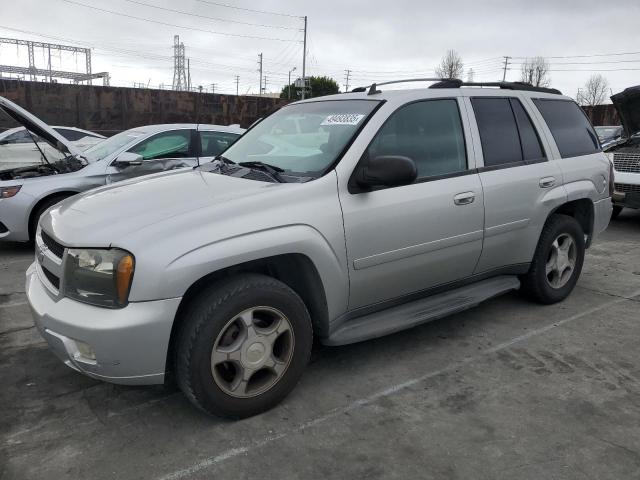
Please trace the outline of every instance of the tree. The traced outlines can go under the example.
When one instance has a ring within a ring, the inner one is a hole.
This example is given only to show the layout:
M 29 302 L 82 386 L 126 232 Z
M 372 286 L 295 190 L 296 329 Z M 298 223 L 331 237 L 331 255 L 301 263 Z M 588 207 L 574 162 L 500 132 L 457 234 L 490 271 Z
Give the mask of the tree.
M 608 82 L 605 77 L 600 74 L 593 74 L 588 80 L 579 95 L 578 102 L 582 105 L 594 106 L 602 104 L 605 102 L 607 95 L 607 91 L 609 88 Z
M 440 64 L 435 69 L 436 76 L 440 78 L 461 78 L 463 75 L 463 64 L 462 59 L 458 53 L 454 50 L 448 50 L 446 54 L 443 57 Z
M 309 77 L 310 90 L 305 97 L 310 98 L 339 93 L 339 85 L 335 80 L 329 77 L 325 76 L 318 77 L 317 75 Z M 288 90 L 290 87 L 292 93 L 291 98 L 297 98 L 300 94 L 300 89 L 296 88 L 295 84 L 293 83 L 284 87 L 281 92 L 280 98 L 288 98 Z
M 521 81 L 537 87 L 548 87 L 550 84 L 549 69 L 549 65 L 545 58 L 539 56 L 525 60 L 521 67 Z

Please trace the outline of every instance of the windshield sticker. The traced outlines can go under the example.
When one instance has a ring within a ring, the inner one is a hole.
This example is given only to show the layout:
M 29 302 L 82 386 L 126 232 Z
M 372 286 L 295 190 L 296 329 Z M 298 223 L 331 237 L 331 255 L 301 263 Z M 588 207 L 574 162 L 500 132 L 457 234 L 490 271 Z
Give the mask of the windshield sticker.
M 357 125 L 361 119 L 366 116 L 363 114 L 334 114 L 327 116 L 321 124 L 322 125 Z

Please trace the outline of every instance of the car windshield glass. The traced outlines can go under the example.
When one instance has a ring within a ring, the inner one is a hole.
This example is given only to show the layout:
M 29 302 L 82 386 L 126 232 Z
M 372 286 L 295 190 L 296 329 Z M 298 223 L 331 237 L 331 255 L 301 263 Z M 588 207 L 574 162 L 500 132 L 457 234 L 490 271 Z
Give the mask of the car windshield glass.
M 224 156 L 235 163 L 248 162 L 262 162 L 280 168 L 289 175 L 316 176 L 331 166 L 379 102 L 368 100 L 329 100 L 315 102 L 296 104 L 285 107 L 265 119 L 254 127 L 224 152 Z
M 621 127 L 595 127 L 598 137 L 602 140 L 616 137 L 621 135 Z
M 82 154 L 89 162 L 96 162 L 119 150 L 128 145 L 138 138 L 145 134 L 140 131 L 126 131 L 115 135 L 85 150 Z

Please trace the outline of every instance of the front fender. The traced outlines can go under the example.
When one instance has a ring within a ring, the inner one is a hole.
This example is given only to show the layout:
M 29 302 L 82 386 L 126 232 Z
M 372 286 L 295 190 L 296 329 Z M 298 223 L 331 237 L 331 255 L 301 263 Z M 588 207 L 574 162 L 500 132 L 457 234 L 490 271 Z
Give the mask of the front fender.
M 153 298 L 170 298 L 183 296 L 186 290 L 198 280 L 214 272 L 250 261 L 286 254 L 303 254 L 312 261 L 320 276 L 322 283 L 318 288 L 324 288 L 328 308 L 329 318 L 334 318 L 346 310 L 348 298 L 348 274 L 343 252 L 334 250 L 329 241 L 316 229 L 308 225 L 297 224 L 263 230 L 224 239 L 207 244 L 182 254 L 168 264 L 161 276 L 148 282 L 143 279 L 154 273 L 136 271 L 136 276 L 142 277 L 143 281 L 137 283 L 134 278 L 131 301 L 149 300 Z

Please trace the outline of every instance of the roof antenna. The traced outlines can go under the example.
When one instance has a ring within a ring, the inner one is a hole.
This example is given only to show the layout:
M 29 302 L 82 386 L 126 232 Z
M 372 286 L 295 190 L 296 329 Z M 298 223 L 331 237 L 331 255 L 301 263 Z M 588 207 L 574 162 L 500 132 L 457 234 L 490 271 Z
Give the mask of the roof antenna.
M 381 91 L 376 89 L 376 83 L 372 83 L 370 87 L 368 92 L 367 95 L 371 95 L 381 93 Z

